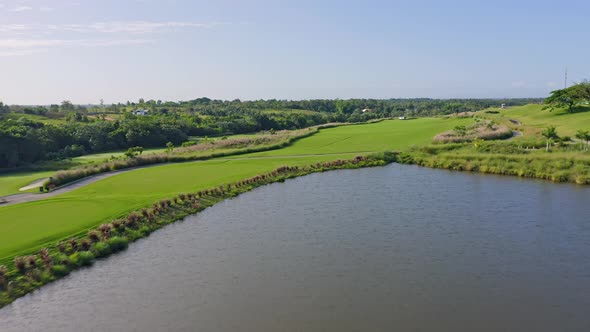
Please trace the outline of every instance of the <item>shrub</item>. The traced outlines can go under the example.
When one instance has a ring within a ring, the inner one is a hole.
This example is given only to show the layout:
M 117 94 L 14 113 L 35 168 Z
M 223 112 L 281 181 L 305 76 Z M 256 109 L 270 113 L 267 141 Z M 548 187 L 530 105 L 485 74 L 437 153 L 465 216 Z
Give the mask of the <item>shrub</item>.
M 62 253 L 66 253 L 67 249 L 67 246 L 65 242 L 61 241 L 57 244 L 58 251 Z
M 60 254 L 53 257 L 53 261 L 57 264 L 55 265 L 71 265 L 72 261 L 71 263 L 70 257 L 65 254 Z
M 78 253 L 78 265 L 81 266 L 87 266 L 92 265 L 93 261 L 95 258 L 95 257 L 92 252 L 88 251 L 82 251 Z
M 68 275 L 70 272 L 70 270 L 64 265 L 53 265 L 51 269 L 52 274 L 56 276 L 61 277 Z
M 52 264 L 52 262 L 51 258 L 49 254 L 49 250 L 46 248 L 44 248 L 40 250 L 39 255 L 44 264 L 47 268 L 50 268 Z
M 72 238 L 72 239 L 69 240 L 70 248 L 71 246 L 72 251 L 77 251 L 78 247 L 78 243 L 77 240 Z
M 122 237 L 115 236 L 108 240 L 108 244 L 112 252 L 115 252 L 123 250 L 127 248 L 128 246 L 128 241 L 126 238 Z
M 16 270 L 20 273 L 22 273 L 26 272 L 26 261 L 25 257 L 15 257 L 14 262 Z
M 88 251 L 90 249 L 91 245 L 91 244 L 90 240 L 87 239 L 83 239 L 80 243 L 80 247 L 81 247 L 83 251 Z
M 88 232 L 88 237 L 92 242 L 96 242 L 100 241 L 100 233 L 96 230 L 93 229 Z
M 99 226 L 99 230 L 102 235 L 103 240 L 104 239 L 108 239 L 111 233 L 111 225 L 109 224 L 103 224 Z
M 28 265 L 31 268 L 35 268 L 37 265 L 37 257 L 33 255 L 29 256 L 27 256 L 26 261 L 27 259 Z
M 111 254 L 111 250 L 110 245 L 104 242 L 98 242 L 93 245 L 91 249 L 95 256 L 95 257 L 99 258 L 101 257 L 105 257 Z
M 9 270 L 5 267 L 7 266 L 0 265 L 0 289 L 6 289 L 7 287 L 6 275 L 8 271 Z

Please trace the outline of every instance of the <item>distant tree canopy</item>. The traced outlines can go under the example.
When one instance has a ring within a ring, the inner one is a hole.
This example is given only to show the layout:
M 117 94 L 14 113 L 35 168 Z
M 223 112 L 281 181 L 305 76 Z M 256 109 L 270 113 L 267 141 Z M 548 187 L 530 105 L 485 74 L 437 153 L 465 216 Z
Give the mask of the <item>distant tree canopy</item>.
M 569 113 L 573 112 L 575 106 L 585 103 L 590 102 L 590 82 L 586 81 L 582 82 L 563 89 L 552 91 L 550 96 L 545 99 L 545 103 L 553 110 L 553 108 L 561 108 L 566 107 Z
M 542 101 L 538 99 L 457 99 L 447 100 L 425 99 L 395 99 L 303 100 L 299 101 L 283 100 L 230 101 L 214 100 L 205 97 L 192 100 L 177 102 L 141 99 L 137 102 L 90 106 L 75 105 L 68 101 L 48 106 L 24 106 L 0 104 L 0 169 L 16 167 L 40 161 L 68 158 L 90 153 L 127 149 L 140 146 L 145 148 L 162 147 L 169 142 L 178 147 L 192 136 L 220 136 L 273 130 L 298 129 L 330 122 L 360 122 L 383 117 L 412 116 L 426 116 L 475 111 L 502 104 L 513 106 Z M 62 119 L 60 124 L 48 124 L 33 120 L 24 114 L 43 116 L 48 119 Z M 136 109 L 149 110 L 148 115 L 142 116 L 131 114 Z M 373 111 L 362 113 L 367 108 Z

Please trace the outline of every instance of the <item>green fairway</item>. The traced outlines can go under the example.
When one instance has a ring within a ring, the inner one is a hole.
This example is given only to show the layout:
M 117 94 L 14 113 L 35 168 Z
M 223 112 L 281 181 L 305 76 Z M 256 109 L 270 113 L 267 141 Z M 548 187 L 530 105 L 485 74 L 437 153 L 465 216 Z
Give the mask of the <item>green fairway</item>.
M 18 254 L 32 250 L 80 232 L 149 204 L 159 199 L 170 197 L 179 193 L 200 190 L 241 179 L 272 170 L 283 165 L 307 165 L 314 162 L 349 158 L 366 151 L 401 150 L 416 144 L 428 143 L 436 133 L 451 129 L 455 125 L 468 123 L 471 119 L 420 119 L 405 121 L 385 121 L 373 124 L 348 126 L 326 129 L 315 135 L 301 140 L 295 144 L 280 150 L 240 156 L 235 158 L 215 159 L 207 161 L 171 164 L 141 169 L 117 175 L 62 195 L 40 201 L 0 207 L 0 260 L 6 260 Z
M 14 173 L 0 174 L 0 196 L 3 196 L 18 193 L 20 188 L 26 186 L 31 183 L 37 180 L 45 178 L 55 173 L 55 171 L 36 171 L 32 172 L 22 172 Z
M 423 118 L 412 120 L 387 120 L 372 124 L 344 126 L 323 130 L 318 134 L 296 142 L 290 147 L 283 149 L 249 154 L 248 157 L 301 155 L 343 153 L 360 153 L 391 150 L 401 150 L 412 146 L 430 143 L 433 137 L 442 131 L 450 129 L 459 124 L 469 123 L 472 119 L 459 119 Z M 243 158 L 246 156 L 237 156 L 234 158 Z
M 500 112 L 498 115 L 490 115 L 493 117 L 500 117 L 518 120 L 524 125 L 539 128 L 545 128 L 552 125 L 557 128 L 558 134 L 562 135 L 574 136 L 577 130 L 581 129 L 586 130 L 590 130 L 590 107 L 587 107 L 589 111 L 585 112 L 569 113 L 564 109 L 554 110 L 543 110 L 544 105 L 531 104 L 529 105 L 504 109 L 493 109 Z

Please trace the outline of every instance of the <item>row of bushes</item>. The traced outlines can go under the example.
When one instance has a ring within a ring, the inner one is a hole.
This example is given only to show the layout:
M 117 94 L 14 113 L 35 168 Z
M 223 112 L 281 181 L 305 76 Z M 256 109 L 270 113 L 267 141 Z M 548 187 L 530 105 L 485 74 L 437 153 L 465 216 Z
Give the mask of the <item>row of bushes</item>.
M 270 183 L 284 181 L 285 179 L 328 170 L 377 166 L 384 165 L 396 159 L 391 152 L 367 157 L 358 156 L 353 159 L 318 163 L 304 167 L 282 166 L 268 173 L 209 189 L 192 193 L 181 194 L 170 199 L 164 199 L 156 202 L 150 207 L 129 213 L 125 218 L 117 219 L 91 230 L 84 236 L 61 241 L 49 248 L 43 248 L 39 252 L 27 256 L 15 257 L 12 263 L 5 266 L 0 265 L 0 307 L 5 305 L 41 286 L 66 275 L 78 268 L 91 265 L 94 261 L 125 249 L 129 243 L 146 236 L 161 227 L 195 213 L 222 200 Z

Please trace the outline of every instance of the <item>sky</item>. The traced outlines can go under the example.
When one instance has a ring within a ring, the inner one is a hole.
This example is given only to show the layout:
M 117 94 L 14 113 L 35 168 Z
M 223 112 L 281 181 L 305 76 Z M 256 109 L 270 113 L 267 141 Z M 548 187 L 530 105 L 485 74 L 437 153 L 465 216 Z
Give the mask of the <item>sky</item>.
M 590 46 L 588 42 L 590 1 L 499 0 L 493 1 L 414 1 L 280 0 L 206 0 L 0 0 L 0 101 L 10 104 L 49 104 L 68 100 L 79 104 L 136 101 L 140 98 L 159 100 L 186 100 L 204 97 L 232 100 L 341 98 L 477 98 L 542 97 L 564 85 L 564 70 L 568 67 L 568 85 L 590 77 Z

